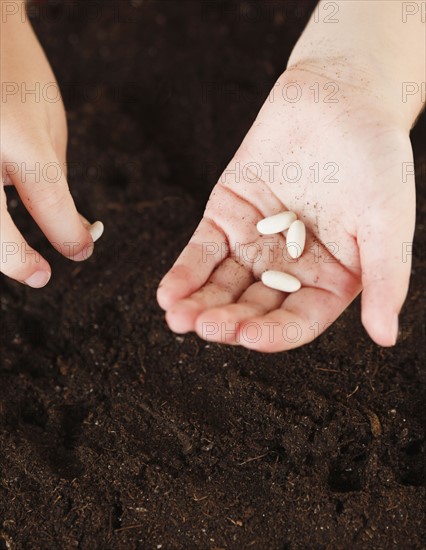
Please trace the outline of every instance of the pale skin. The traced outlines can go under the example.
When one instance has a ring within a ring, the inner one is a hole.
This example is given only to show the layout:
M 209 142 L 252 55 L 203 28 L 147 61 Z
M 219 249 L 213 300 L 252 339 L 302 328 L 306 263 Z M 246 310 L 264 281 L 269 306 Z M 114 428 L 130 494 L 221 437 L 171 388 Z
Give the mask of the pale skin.
M 420 10 L 402 22 L 402 1 L 357 2 L 339 1 L 335 24 L 324 21 L 325 3 L 320 3 L 317 20 L 313 18 L 293 51 L 287 68 L 274 87 L 252 127 L 211 194 L 203 219 L 191 240 L 158 288 L 158 300 L 170 328 L 177 333 L 196 332 L 203 338 L 266 352 L 282 351 L 305 344 L 323 332 L 362 290 L 362 322 L 373 340 L 383 347 L 396 343 L 399 313 L 407 293 L 410 274 L 410 256 L 403 258 L 402 246 L 412 242 L 415 220 L 415 186 L 412 171 L 402 178 L 402 164 L 413 162 L 409 132 L 423 106 L 421 94 L 412 94 L 402 103 L 401 92 L 402 82 L 424 83 L 425 24 L 421 16 L 422 2 L 410 2 Z M 24 105 L 17 100 L 2 117 L 2 163 L 27 158 L 47 162 L 54 158 L 65 161 L 66 127 L 62 105 Z M 88 226 L 79 216 L 67 188 L 65 175 L 60 186 L 24 185 L 18 176 L 9 177 L 47 237 L 55 243 L 78 242 L 73 259 L 81 259 L 94 247 Z M 53 81 L 53 75 L 28 23 L 18 41 L 17 29 L 7 22 L 10 42 L 2 42 L 2 81 Z M 285 254 L 285 235 L 263 237 L 255 230 L 259 219 L 289 209 L 307 224 L 308 236 L 305 252 L 296 263 Z M 266 269 L 284 270 L 300 279 L 303 288 L 291 296 L 265 287 L 258 279 Z M 0 265 L 5 275 L 26 282 L 35 272 L 51 270 L 46 260 L 20 262 L 11 257 Z M 19 243 L 23 239 L 6 210 L 4 194 L 1 199 L 2 238 Z M 37 48 L 29 63 L 26 54 L 29 48 Z M 301 172 L 298 180 L 291 166 Z
M 66 169 L 67 125 L 62 100 L 52 101 L 48 98 L 55 98 L 55 78 L 42 49 L 23 10 L 23 2 L 1 1 L 1 73 L 2 93 L 1 116 L 1 146 L 2 182 L 0 189 L 0 269 L 5 275 L 34 288 L 41 288 L 47 284 L 51 276 L 51 266 L 42 256 L 31 248 L 15 224 L 7 208 L 6 194 L 3 185 L 14 185 L 27 209 L 53 246 L 65 256 L 75 261 L 86 260 L 93 252 L 93 241 L 89 222 L 78 213 L 68 187 Z M 46 90 L 35 95 L 25 90 Z
M 373 340 L 381 346 L 395 345 L 398 329 L 398 316 L 406 296 L 410 278 L 411 258 L 403 253 L 412 242 L 415 222 L 415 185 L 413 173 L 402 175 L 403 166 L 413 162 L 409 132 L 423 106 L 421 93 L 402 102 L 402 85 L 404 81 L 420 84 L 425 81 L 425 25 L 421 15 L 421 2 L 411 3 L 419 10 L 403 24 L 403 2 L 333 2 L 339 9 L 337 23 L 327 23 L 320 17 L 326 3 L 320 3 L 317 21 L 313 17 L 295 48 L 288 65 L 237 152 L 212 192 L 202 220 L 189 243 L 158 287 L 158 302 L 165 311 L 168 326 L 177 333 L 195 332 L 206 340 L 239 345 L 262 352 L 284 351 L 308 343 L 330 326 L 358 294 L 362 291 L 362 323 Z M 255 225 L 261 218 L 291 209 L 305 222 L 308 232 L 305 254 L 295 263 L 285 252 L 285 236 L 270 237 L 260 236 Z M 303 288 L 293 295 L 266 288 L 259 280 L 261 273 L 268 269 L 284 271 L 298 277 Z M 314 173 L 314 162 L 319 168 L 338 166 L 338 173 L 331 179 Z M 286 178 L 282 171 L 291 163 L 298 168 L 301 175 L 296 183 L 294 173 Z M 324 97 L 337 89 L 336 102 L 327 102 Z M 285 90 L 293 97 L 301 97 L 296 101 L 289 101 Z

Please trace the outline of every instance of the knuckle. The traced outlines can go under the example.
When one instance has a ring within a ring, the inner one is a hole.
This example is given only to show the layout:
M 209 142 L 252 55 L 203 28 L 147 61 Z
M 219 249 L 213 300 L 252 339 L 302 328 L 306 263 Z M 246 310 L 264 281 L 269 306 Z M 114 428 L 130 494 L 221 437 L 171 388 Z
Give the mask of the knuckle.
M 48 186 L 42 187 L 30 198 L 30 205 L 35 208 L 57 212 L 62 211 L 66 204 L 68 199 L 68 192 L 60 186 L 56 185 L 50 185 Z

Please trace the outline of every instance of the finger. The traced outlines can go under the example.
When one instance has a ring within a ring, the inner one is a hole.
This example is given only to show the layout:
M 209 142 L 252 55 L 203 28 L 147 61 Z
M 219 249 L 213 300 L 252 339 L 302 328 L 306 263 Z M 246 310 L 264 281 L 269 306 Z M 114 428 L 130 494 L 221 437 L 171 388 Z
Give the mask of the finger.
M 262 176 L 266 178 L 270 184 L 272 175 L 267 167 L 268 162 L 264 164 L 263 175 L 260 164 L 250 161 L 251 155 L 248 153 L 245 142 L 219 177 L 219 185 L 215 190 L 224 189 L 232 192 L 233 195 L 238 197 L 241 202 L 248 204 L 244 197 L 250 197 L 250 207 L 256 206 L 256 210 L 261 219 L 265 217 L 280 213 L 286 208 L 271 190 L 266 181 L 262 180 Z
M 184 249 L 173 266 L 160 283 L 157 292 L 157 299 L 161 308 L 166 311 L 178 301 L 192 294 L 202 287 L 219 263 L 229 255 L 229 249 L 225 234 L 210 220 L 203 218 L 188 244 Z
M 285 300 L 282 307 L 262 316 L 258 316 L 241 323 L 236 335 L 236 341 L 241 345 L 249 349 L 269 353 L 285 351 L 301 346 L 312 341 L 332 324 L 356 295 L 356 290 L 353 295 L 344 297 L 320 288 L 304 287 L 299 291 L 288 296 Z
M 256 225 L 264 217 L 258 208 L 254 207 L 252 203 L 248 201 L 229 186 L 216 185 L 206 206 L 206 211 L 205 216 L 213 220 L 222 230 L 228 238 L 229 244 L 232 250 L 235 250 L 239 244 L 256 242 L 259 236 Z
M 6 195 L 2 186 L 0 192 L 0 271 L 7 276 L 20 282 L 24 282 L 29 286 L 35 288 L 41 288 L 47 284 L 51 275 L 51 270 L 47 261 L 43 258 L 32 248 L 28 245 L 20 232 L 16 227 L 6 207 Z
M 166 313 L 166 320 L 171 330 L 178 333 L 184 333 L 195 330 L 195 322 L 200 313 L 209 308 L 221 306 L 234 302 L 253 281 L 253 276 L 248 270 L 230 258 L 227 258 L 213 273 L 205 285 L 199 290 L 188 297 L 175 303 Z
M 326 324 L 337 318 L 341 312 L 356 296 L 360 290 L 359 278 L 332 257 L 325 247 L 320 246 L 320 253 L 315 254 L 315 262 L 307 253 L 296 261 L 288 262 L 278 261 L 270 264 L 269 268 L 287 272 L 297 277 L 302 282 L 302 290 L 290 295 L 268 288 L 260 282 L 251 285 L 240 298 L 237 303 L 205 311 L 196 319 L 196 330 L 199 336 L 211 340 L 225 343 L 245 345 L 244 340 L 248 340 L 247 347 L 257 343 L 255 338 L 251 343 L 249 333 L 245 339 L 245 334 L 248 329 L 247 325 L 262 318 L 266 324 L 262 329 L 268 338 L 274 322 L 267 318 L 270 312 L 272 314 L 277 310 L 283 309 L 294 314 L 298 309 L 303 318 L 304 308 L 314 314 L 312 333 L 317 336 L 323 331 Z M 267 351 L 282 351 L 292 342 L 289 336 L 285 342 L 268 342 L 260 340 L 260 344 L 268 347 Z M 315 302 L 319 302 L 326 309 L 315 312 Z M 279 322 L 276 331 L 291 330 L 292 325 L 280 327 Z M 322 295 L 334 297 L 325 301 Z M 306 297 L 312 298 L 314 303 L 310 304 Z M 308 342 L 306 329 L 304 343 Z M 255 325 L 250 332 L 256 331 Z M 333 308 L 333 302 L 339 307 Z M 341 309 L 337 304 L 342 304 Z
M 233 303 L 222 307 L 217 307 L 209 309 L 203 312 L 197 317 L 195 326 L 197 334 L 202 338 L 211 341 L 229 344 L 237 344 L 236 335 L 241 324 L 252 317 L 265 315 L 267 313 L 280 307 L 287 295 L 279 291 L 267 287 L 261 282 L 255 282 L 242 294 L 237 303 Z
M 258 209 L 254 207 L 229 187 L 219 183 L 215 188 L 207 204 L 205 216 L 188 244 L 172 268 L 162 280 L 157 291 L 157 299 L 160 306 L 167 311 L 174 303 L 198 290 L 206 281 L 217 265 L 230 254 L 230 250 L 235 251 L 243 243 L 255 244 L 259 236 L 255 225 L 263 216 Z M 276 198 L 272 206 L 277 209 Z M 246 260 L 243 254 L 240 259 Z M 246 264 L 251 264 L 249 259 Z
M 39 146 L 38 150 L 31 149 L 23 153 L 27 161 L 16 165 L 16 169 L 10 177 L 27 209 L 53 246 L 65 256 L 76 261 L 86 260 L 93 252 L 93 240 L 87 228 L 82 223 L 69 190 L 63 167 L 50 145 Z
M 362 310 L 362 323 L 371 337 L 377 344 L 384 346 L 391 346 L 396 343 L 398 332 L 398 316 L 407 295 L 411 270 L 411 256 L 414 227 L 414 200 L 411 205 L 409 198 L 405 201 L 400 197 L 397 205 L 389 205 L 385 211 L 375 212 L 373 217 L 369 220 L 365 221 L 358 237 L 362 269 L 362 282 L 363 288 L 361 304 Z

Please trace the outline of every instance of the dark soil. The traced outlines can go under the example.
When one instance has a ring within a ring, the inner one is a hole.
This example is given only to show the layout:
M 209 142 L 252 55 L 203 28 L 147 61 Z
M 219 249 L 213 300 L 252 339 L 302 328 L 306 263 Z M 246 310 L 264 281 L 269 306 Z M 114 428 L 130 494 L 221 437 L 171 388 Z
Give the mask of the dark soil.
M 243 136 L 280 72 L 313 7 L 313 2 L 208 2 L 129 0 L 78 3 L 61 1 L 39 4 L 33 20 L 63 89 L 70 125 L 70 181 L 79 209 L 90 219 L 103 219 L 107 228 L 93 258 L 83 265 L 73 264 L 53 252 L 21 206 L 12 202 L 14 215 L 29 240 L 51 260 L 55 275 L 46 289 L 38 292 L 5 279 L 1 280 L 2 309 L 0 387 L 0 549 L 175 549 L 425 548 L 425 345 L 424 295 L 426 235 L 424 116 L 413 133 L 418 174 L 418 218 L 411 289 L 403 312 L 401 336 L 395 349 L 380 349 L 369 340 L 359 321 L 359 303 L 355 303 L 324 336 L 300 350 L 271 356 L 206 343 L 191 335 L 179 338 L 168 330 L 155 300 L 156 286 L 197 224 L 206 196 Z

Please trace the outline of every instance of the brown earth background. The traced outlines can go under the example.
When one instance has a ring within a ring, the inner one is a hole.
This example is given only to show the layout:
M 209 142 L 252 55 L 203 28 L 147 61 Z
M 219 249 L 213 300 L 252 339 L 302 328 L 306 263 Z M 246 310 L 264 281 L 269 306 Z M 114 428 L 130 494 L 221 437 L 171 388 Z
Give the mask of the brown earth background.
M 54 275 L 47 288 L 38 292 L 2 278 L 1 282 L 0 451 L 0 549 L 228 549 L 425 548 L 425 405 L 424 286 L 426 265 L 425 116 L 413 132 L 417 173 L 418 213 L 410 293 L 402 314 L 399 344 L 393 349 L 380 349 L 369 340 L 360 323 L 358 300 L 321 338 L 301 349 L 272 356 L 206 343 L 194 336 L 177 337 L 168 331 L 155 300 L 156 286 L 196 226 L 210 190 L 234 152 L 280 73 L 313 8 L 313 1 L 108 1 L 100 2 L 48 1 L 33 8 L 33 21 L 59 80 L 68 112 L 70 182 L 79 210 L 92 220 L 103 219 L 107 228 L 93 258 L 81 266 L 55 254 L 10 190 L 11 211 L 26 236 L 51 262 Z

